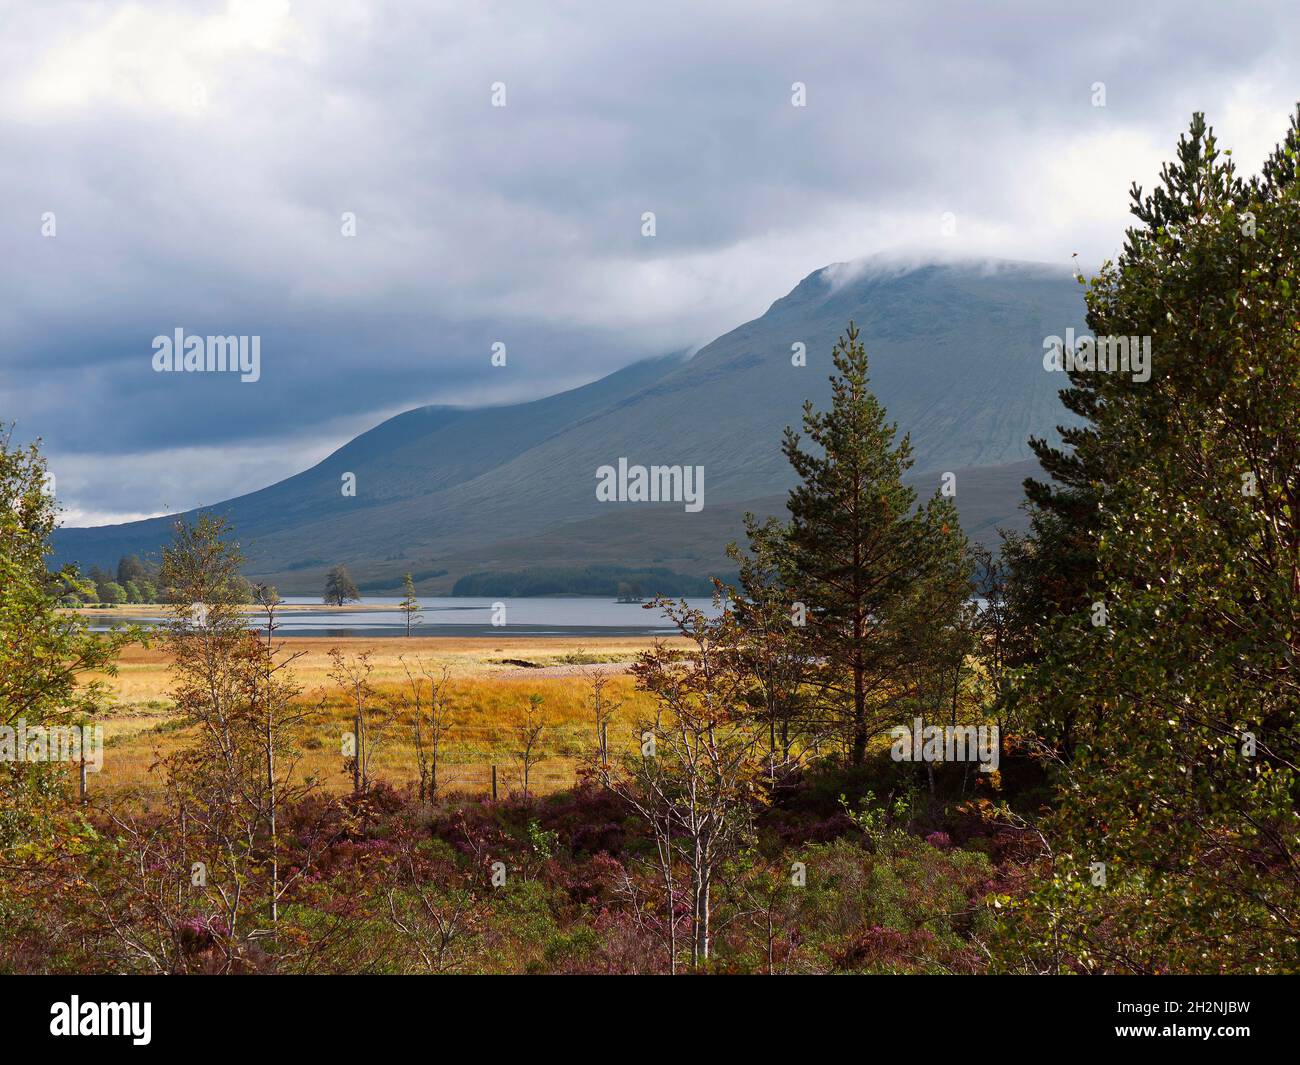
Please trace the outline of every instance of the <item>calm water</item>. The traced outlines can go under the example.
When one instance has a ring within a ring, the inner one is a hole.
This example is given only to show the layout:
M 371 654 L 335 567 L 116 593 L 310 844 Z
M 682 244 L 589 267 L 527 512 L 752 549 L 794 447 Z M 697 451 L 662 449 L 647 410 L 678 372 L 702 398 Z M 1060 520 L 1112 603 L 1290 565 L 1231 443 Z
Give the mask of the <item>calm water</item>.
M 420 599 L 422 621 L 411 630 L 414 636 L 654 636 L 676 631 L 661 611 L 638 604 L 623 604 L 599 597 L 533 597 L 501 600 L 445 597 Z M 382 611 L 297 611 L 281 614 L 276 632 L 281 636 L 393 636 L 405 634 L 405 619 L 397 607 L 400 597 L 365 597 L 362 605 L 392 607 Z M 122 607 L 121 621 L 155 622 L 164 620 L 160 614 L 136 615 Z M 493 626 L 493 604 L 505 603 L 505 626 Z M 284 603 L 320 606 L 318 599 L 310 597 L 285 597 Z M 713 605 L 710 599 L 690 599 L 689 605 L 713 614 Z M 100 630 L 108 629 L 114 622 L 95 618 L 91 627 Z

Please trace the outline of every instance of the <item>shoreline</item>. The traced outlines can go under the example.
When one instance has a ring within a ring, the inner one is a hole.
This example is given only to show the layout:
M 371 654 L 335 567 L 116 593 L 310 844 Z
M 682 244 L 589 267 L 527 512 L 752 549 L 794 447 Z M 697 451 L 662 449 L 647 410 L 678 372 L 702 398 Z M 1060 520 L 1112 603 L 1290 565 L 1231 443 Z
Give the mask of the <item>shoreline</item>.
M 149 604 L 133 603 L 115 607 L 59 607 L 59 613 L 96 617 L 141 617 L 152 618 L 159 614 L 165 614 L 174 608 L 174 604 Z M 392 611 L 397 608 L 391 604 L 349 604 L 342 606 L 323 604 L 281 604 L 276 607 L 276 614 L 310 612 L 347 613 Z M 239 613 L 261 615 L 265 613 L 264 608 L 253 604 L 242 604 L 237 609 Z

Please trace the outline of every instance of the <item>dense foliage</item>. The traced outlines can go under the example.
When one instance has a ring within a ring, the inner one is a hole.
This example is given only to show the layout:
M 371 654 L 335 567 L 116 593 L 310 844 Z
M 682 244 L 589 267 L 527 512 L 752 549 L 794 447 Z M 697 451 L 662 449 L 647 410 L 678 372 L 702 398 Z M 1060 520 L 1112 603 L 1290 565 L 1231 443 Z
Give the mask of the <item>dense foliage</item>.
M 1099 334 L 1152 336 L 1155 372 L 1145 384 L 1095 372 L 1088 383 L 1091 426 L 1076 442 L 1079 468 L 1090 469 L 1091 514 L 1072 533 L 1091 536 L 1092 560 L 1077 601 L 1046 619 L 1035 662 L 1017 687 L 1013 704 L 1057 763 L 1062 797 L 1047 829 L 1053 852 L 1050 881 L 1032 896 L 1017 943 L 1030 964 L 1138 971 L 1274 971 L 1300 968 L 1300 725 L 1295 656 L 1300 642 L 1300 274 L 1300 188 L 1296 184 L 1297 124 L 1257 181 L 1243 183 L 1199 115 L 1154 194 L 1133 194 L 1138 220 L 1117 263 L 1107 265 L 1089 289 L 1090 325 Z M 1032 545 L 1040 573 L 1058 540 L 1049 536 Z M 1089 871 L 1105 865 L 1104 889 Z

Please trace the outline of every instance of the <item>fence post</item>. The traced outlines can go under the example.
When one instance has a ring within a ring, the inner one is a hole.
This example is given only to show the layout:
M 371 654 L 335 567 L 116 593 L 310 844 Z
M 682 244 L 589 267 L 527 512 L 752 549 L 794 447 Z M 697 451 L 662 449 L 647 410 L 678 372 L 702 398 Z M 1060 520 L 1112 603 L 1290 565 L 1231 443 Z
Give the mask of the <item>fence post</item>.
M 494 763 L 491 767 L 491 785 L 492 799 L 497 801 L 497 767 Z

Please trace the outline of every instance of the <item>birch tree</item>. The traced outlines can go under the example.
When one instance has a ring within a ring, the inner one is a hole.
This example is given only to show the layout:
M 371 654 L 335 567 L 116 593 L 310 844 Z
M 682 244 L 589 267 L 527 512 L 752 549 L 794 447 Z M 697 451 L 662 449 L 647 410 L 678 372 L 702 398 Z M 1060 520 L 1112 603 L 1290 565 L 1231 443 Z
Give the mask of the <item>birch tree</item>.
M 734 614 L 719 598 L 720 615 L 716 619 L 684 602 L 656 601 L 690 645 L 685 649 L 658 642 L 632 668 L 639 687 L 655 696 L 653 712 L 638 722 L 640 749 L 617 765 L 601 765 L 598 776 L 648 825 L 655 842 L 665 886 L 672 967 L 676 967 L 675 867 L 684 866 L 690 881 L 690 960 L 693 968 L 707 963 L 712 951 L 712 897 L 720 866 L 748 829 L 761 798 L 760 784 L 764 770 L 761 744 L 749 720 L 745 698 L 752 682 L 737 649 L 742 635 Z
M 172 604 L 166 639 L 176 683 L 172 693 L 178 716 L 192 727 L 194 741 L 163 761 L 169 805 L 176 812 L 183 849 L 190 864 L 200 863 L 205 873 L 199 887 L 221 916 L 215 935 L 224 952 L 226 971 L 236 967 L 252 941 L 276 932 L 281 897 L 303 870 L 301 865 L 287 881 L 280 872 L 279 811 L 303 798 L 313 784 L 294 779 L 300 750 L 295 735 L 315 712 L 295 701 L 301 690 L 289 670 L 298 655 L 286 655 L 269 639 L 264 643 L 239 610 L 245 592 L 238 571 L 243 558 L 223 519 L 204 514 L 194 523 L 177 522 L 172 544 L 164 549 L 161 578 Z M 268 629 L 274 631 L 273 606 Z
M 444 666 L 439 670 L 426 661 L 409 662 L 399 657 L 406 677 L 406 685 L 399 697 L 400 704 L 412 714 L 412 735 L 415 749 L 418 775 L 418 792 L 420 801 L 436 801 L 438 797 L 438 769 L 444 745 L 455 722 L 451 700 L 450 670 Z

